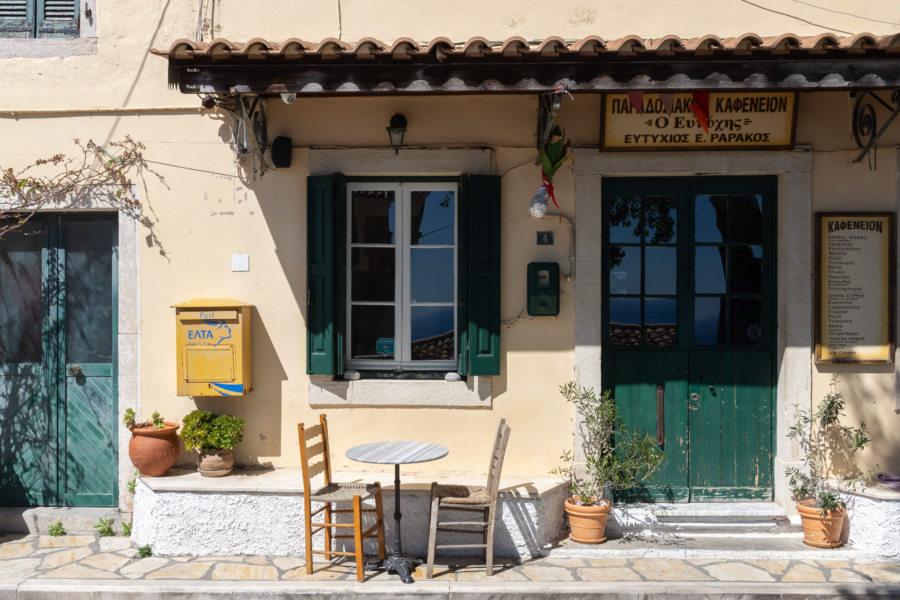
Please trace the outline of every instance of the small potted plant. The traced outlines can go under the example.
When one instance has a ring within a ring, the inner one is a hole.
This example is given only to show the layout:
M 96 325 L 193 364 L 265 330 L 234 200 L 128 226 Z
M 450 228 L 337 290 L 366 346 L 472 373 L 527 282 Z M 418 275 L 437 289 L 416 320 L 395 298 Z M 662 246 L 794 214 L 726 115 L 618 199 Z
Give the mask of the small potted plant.
M 838 479 L 828 479 L 829 466 L 826 462 L 828 456 L 833 456 L 838 453 L 844 456 L 852 455 L 866 447 L 869 441 L 864 421 L 857 427 L 844 426 L 840 421 L 844 414 L 845 399 L 837 390 L 838 375 L 833 375 L 828 391 L 813 411 L 796 408 L 796 422 L 789 429 L 788 437 L 797 442 L 802 452 L 802 467 L 788 467 L 785 471 L 800 516 L 806 545 L 823 548 L 833 548 L 842 545 L 841 537 L 846 511 L 846 505 L 840 494 L 842 487 L 864 483 L 868 475 L 855 475 Z
M 626 428 L 609 390 L 599 396 L 591 389 L 569 382 L 560 387 L 560 393 L 574 405 L 581 419 L 580 430 L 585 463 L 582 469 L 575 467 L 573 451 L 567 451 L 562 455 L 565 465 L 553 471 L 569 479 L 571 496 L 565 500 L 565 509 L 569 518 L 572 540 L 579 543 L 592 544 L 605 542 L 606 521 L 611 507 L 613 491 L 633 488 L 645 481 L 656 471 L 664 459 L 663 451 L 650 435 Z
M 228 414 L 215 414 L 197 409 L 191 412 L 184 418 L 181 436 L 184 440 L 186 449 L 198 451 L 198 469 L 203 476 L 212 477 L 224 476 L 230 473 L 234 465 L 233 448 L 242 441 L 245 421 Z
M 142 476 L 165 476 L 174 464 L 180 451 L 180 444 L 176 433 L 179 426 L 176 422 L 165 421 L 158 412 L 154 412 L 149 420 L 143 421 L 137 421 L 134 409 L 128 408 L 123 413 L 123 423 L 132 432 L 132 437 L 129 443 L 129 456 L 132 462 Z

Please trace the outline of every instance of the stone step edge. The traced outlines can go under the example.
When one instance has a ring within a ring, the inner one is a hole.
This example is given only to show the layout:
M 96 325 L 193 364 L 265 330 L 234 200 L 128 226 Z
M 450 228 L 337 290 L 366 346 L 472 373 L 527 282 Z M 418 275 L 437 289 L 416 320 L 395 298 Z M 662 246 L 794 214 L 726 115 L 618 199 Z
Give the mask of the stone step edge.
M 113 507 L 0 507 L 0 532 L 11 534 L 49 534 L 49 529 L 57 523 L 61 523 L 67 534 L 96 534 L 95 525 L 99 524 L 100 518 L 113 520 L 113 527 L 117 532 L 121 532 L 123 523 L 131 523 L 132 516 L 131 512 L 123 512 Z

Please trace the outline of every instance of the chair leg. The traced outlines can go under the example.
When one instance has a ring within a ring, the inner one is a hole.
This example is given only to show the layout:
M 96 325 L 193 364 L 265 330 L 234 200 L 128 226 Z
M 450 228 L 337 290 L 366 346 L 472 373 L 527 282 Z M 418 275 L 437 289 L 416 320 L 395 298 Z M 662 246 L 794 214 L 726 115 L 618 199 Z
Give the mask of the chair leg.
M 311 508 L 310 504 L 306 502 L 304 519 L 306 534 L 305 539 L 306 561 L 306 570 L 307 574 L 312 574 L 313 572 L 312 538 L 311 529 L 311 515 L 310 517 Z
M 485 539 L 485 555 L 487 576 L 489 577 L 493 575 L 493 549 L 494 527 L 494 518 L 495 516 L 493 506 L 491 509 L 487 510 L 487 523 Z
M 429 535 L 427 551 L 427 559 L 425 575 L 427 579 L 431 579 L 433 575 L 438 518 L 440 499 L 439 497 L 433 496 L 431 501 L 430 520 Z
M 362 533 L 362 517 L 360 495 L 353 495 L 354 542 L 355 546 L 354 550 L 357 574 L 357 582 L 362 583 L 364 579 L 364 553 Z
M 331 527 L 324 527 L 324 549 L 326 552 L 324 555 L 326 560 L 331 560 L 333 556 L 329 553 L 333 550 L 332 543 L 332 537 L 333 533 Z M 326 523 L 332 523 L 333 514 L 332 513 L 332 503 L 329 502 L 325 504 L 324 515 Z
M 375 504 L 377 528 L 378 554 L 378 559 L 381 560 L 386 557 L 385 536 L 385 527 L 384 522 L 381 489 L 379 486 L 375 496 Z

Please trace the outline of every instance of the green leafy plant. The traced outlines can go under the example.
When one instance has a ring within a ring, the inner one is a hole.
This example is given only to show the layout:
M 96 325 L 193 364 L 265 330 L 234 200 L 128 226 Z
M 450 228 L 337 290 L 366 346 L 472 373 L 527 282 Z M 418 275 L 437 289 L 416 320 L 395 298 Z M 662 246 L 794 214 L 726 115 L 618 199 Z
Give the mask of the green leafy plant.
M 126 537 L 130 537 L 131 536 L 132 528 L 132 523 L 130 522 L 128 523 L 123 523 L 122 526 L 122 535 Z
M 145 545 L 138 548 L 138 558 L 140 559 L 147 558 L 152 556 L 152 551 L 150 545 Z
M 98 523 L 92 527 L 98 532 L 99 536 L 104 537 L 108 537 L 115 536 L 115 532 L 113 528 L 114 522 L 113 518 L 107 519 L 100 517 Z
M 182 430 L 180 434 L 184 441 L 186 449 L 204 452 L 231 450 L 243 439 L 243 432 L 246 422 L 231 415 L 225 414 L 215 414 L 197 409 L 184 417 Z
M 569 157 L 568 150 L 571 143 L 565 139 L 565 132 L 558 125 L 553 128 L 549 139 L 541 146 L 540 156 L 542 171 L 550 182 L 554 174 L 564 163 Z
M 829 458 L 837 453 L 851 456 L 866 447 L 869 442 L 865 423 L 861 421 L 857 428 L 840 423 L 844 416 L 845 400 L 843 394 L 837 391 L 838 376 L 834 374 L 824 397 L 812 411 L 795 406 L 796 420 L 789 429 L 788 437 L 797 442 L 802 452 L 802 467 L 787 467 L 785 471 L 793 497 L 796 501 L 815 500 L 815 505 L 824 517 L 829 511 L 842 510 L 847 507 L 838 493 L 844 488 L 865 483 L 872 474 L 854 475 L 836 479 L 828 479 L 831 464 Z
M 136 487 L 136 479 L 131 479 L 133 480 L 128 481 L 126 485 L 129 492 L 133 494 L 135 493 Z
M 154 412 L 149 420 L 145 421 L 137 421 L 137 416 L 135 412 L 132 408 L 126 408 L 123 414 L 123 424 L 130 430 L 135 429 L 148 428 L 152 427 L 158 429 L 162 429 L 166 427 L 164 419 L 158 412 Z
M 58 522 L 50 526 L 48 533 L 52 536 L 56 537 L 63 536 L 67 534 L 66 530 L 60 520 Z
M 555 474 L 562 475 L 571 481 L 569 489 L 572 495 L 578 497 L 578 503 L 586 505 L 599 504 L 604 500 L 612 501 L 612 492 L 636 487 L 652 475 L 665 459 L 664 454 L 657 443 L 650 435 L 626 428 L 609 390 L 598 396 L 593 389 L 580 386 L 572 381 L 560 386 L 560 392 L 576 409 L 581 418 L 580 428 L 585 464 L 582 470 L 576 467 L 573 451 L 567 451 L 560 457 L 566 464 L 554 470 Z

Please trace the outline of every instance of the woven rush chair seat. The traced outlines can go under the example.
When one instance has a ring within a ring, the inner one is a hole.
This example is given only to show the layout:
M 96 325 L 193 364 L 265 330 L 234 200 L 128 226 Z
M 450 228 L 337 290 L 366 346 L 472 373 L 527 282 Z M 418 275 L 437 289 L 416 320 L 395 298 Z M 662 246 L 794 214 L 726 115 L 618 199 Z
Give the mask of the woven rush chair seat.
M 484 486 L 458 485 L 446 484 L 442 485 L 435 485 L 432 491 L 432 497 L 436 497 L 440 499 L 440 505 L 485 505 L 490 504 L 491 498 L 488 488 Z
M 326 415 L 320 414 L 318 424 L 308 427 L 298 422 L 298 430 L 304 491 L 304 505 L 306 564 L 306 574 L 313 574 L 313 554 L 323 554 L 328 561 L 334 556 L 346 556 L 355 558 L 358 583 L 364 581 L 364 539 L 377 539 L 378 558 L 382 560 L 386 556 L 381 487 L 379 483 L 353 482 L 332 482 L 327 422 Z M 353 552 L 333 550 L 333 542 L 338 539 L 353 540 Z M 313 550 L 312 537 L 320 532 L 324 535 L 324 550 Z M 311 478 L 321 474 L 324 478 L 324 485 L 313 491 Z M 374 524 L 364 530 L 363 523 L 363 514 L 374 515 Z M 363 507 L 362 500 L 374 499 L 374 508 Z M 336 508 L 339 503 L 352 505 L 351 508 Z M 321 503 L 321 507 L 313 511 L 312 502 Z M 337 520 L 336 515 L 346 515 L 349 519 Z M 348 530 L 353 532 L 344 534 L 338 533 Z
M 352 502 L 355 495 L 359 496 L 362 501 L 373 497 L 380 492 L 381 488 L 377 485 L 357 482 L 337 483 L 333 482 L 324 486 L 310 494 L 310 500 L 318 502 Z
M 474 548 L 479 548 L 483 550 L 488 577 L 493 575 L 493 545 L 497 499 L 501 469 L 510 433 L 510 427 L 501 418 L 496 434 L 490 459 L 486 486 L 442 484 L 432 483 L 430 525 L 425 575 L 428 580 L 432 578 L 436 549 L 452 550 Z M 462 534 L 480 534 L 481 543 L 451 544 L 437 544 L 437 536 L 439 532 Z M 439 514 L 442 508 L 446 512 L 455 513 L 469 511 L 477 516 L 471 520 L 442 520 Z

